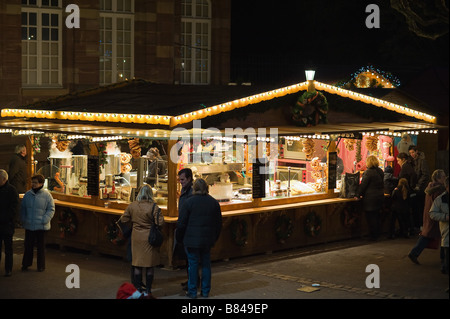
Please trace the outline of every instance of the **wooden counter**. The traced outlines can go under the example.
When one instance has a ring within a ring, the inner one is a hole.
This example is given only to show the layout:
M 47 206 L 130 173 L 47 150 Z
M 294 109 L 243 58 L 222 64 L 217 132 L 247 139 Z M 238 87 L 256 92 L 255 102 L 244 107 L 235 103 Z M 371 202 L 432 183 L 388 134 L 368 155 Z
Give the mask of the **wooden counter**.
M 213 260 L 225 259 L 273 251 L 350 238 L 354 236 L 360 236 L 364 231 L 361 221 L 364 218 L 361 213 L 354 209 L 359 204 L 353 199 L 330 198 L 299 202 L 222 211 L 223 221 L 223 227 L 219 240 L 213 248 L 211 254 Z M 93 252 L 125 257 L 127 249 L 127 241 L 119 238 L 115 232 L 115 223 L 123 213 L 124 208 L 95 206 L 84 203 L 76 203 L 59 199 L 55 199 L 56 212 L 52 222 L 51 230 L 47 234 L 47 244 L 55 244 L 61 247 L 72 247 Z M 163 229 L 165 240 L 161 249 L 162 264 L 169 267 L 185 263 L 172 259 L 172 250 L 177 217 L 164 216 L 165 222 Z M 315 214 L 320 221 L 319 229 L 316 234 L 311 235 L 306 228 L 306 217 Z M 71 216 L 75 229 L 70 232 L 64 231 L 60 224 L 69 222 L 62 217 L 67 215 Z M 357 216 L 351 224 L 347 222 L 353 216 Z

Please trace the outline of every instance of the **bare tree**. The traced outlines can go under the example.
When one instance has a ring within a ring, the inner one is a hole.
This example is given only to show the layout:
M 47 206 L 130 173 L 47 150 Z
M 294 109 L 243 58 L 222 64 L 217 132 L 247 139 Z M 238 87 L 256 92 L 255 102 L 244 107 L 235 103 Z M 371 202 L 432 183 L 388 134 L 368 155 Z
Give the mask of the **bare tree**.
M 425 1 L 421 0 L 391 0 L 391 7 L 404 15 L 410 31 L 414 32 L 418 36 L 434 40 L 448 33 L 449 31 L 449 18 L 448 1 L 444 0 Z

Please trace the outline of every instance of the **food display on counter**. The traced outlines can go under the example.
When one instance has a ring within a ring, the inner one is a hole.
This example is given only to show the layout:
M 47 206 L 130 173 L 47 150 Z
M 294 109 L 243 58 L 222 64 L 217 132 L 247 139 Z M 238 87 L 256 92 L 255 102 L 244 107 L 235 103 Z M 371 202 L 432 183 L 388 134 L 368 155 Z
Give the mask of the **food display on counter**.
M 220 202 L 221 201 L 226 202 L 224 201 L 229 201 L 232 199 L 233 195 L 233 184 L 231 183 L 221 182 L 217 182 L 212 185 L 210 185 L 209 190 L 209 194 L 213 197 Z
M 307 184 L 300 181 L 291 181 L 290 186 L 291 195 L 296 195 L 311 194 L 316 192 L 315 188 L 310 185 L 313 183 L 309 183 Z

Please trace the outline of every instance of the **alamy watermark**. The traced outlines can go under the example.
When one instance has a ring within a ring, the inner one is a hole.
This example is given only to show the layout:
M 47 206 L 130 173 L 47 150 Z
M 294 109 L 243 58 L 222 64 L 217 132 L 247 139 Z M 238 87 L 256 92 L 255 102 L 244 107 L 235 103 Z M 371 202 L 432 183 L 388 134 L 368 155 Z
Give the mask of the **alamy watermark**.
M 368 4 L 366 8 L 365 13 L 370 13 L 367 17 L 365 23 L 367 28 L 371 29 L 374 28 L 380 28 L 380 10 L 377 4 Z
M 65 271 L 66 273 L 70 273 L 67 277 L 65 281 L 65 283 L 66 287 L 70 289 L 75 288 L 80 288 L 80 269 L 78 265 L 74 264 L 69 264 L 68 266 L 67 264 Z
M 75 28 L 80 28 L 80 10 L 78 5 L 74 4 L 70 4 L 66 7 L 65 11 L 66 13 L 70 12 L 65 21 L 66 27 L 70 29 Z
M 366 277 L 366 279 L 365 283 L 367 288 L 371 289 L 372 288 L 380 288 L 380 269 L 378 265 L 374 264 L 369 264 L 368 266 L 367 264 L 365 271 L 366 273 L 370 273 L 371 274 Z
M 223 163 L 223 158 L 228 163 L 244 163 L 246 148 L 249 163 L 265 163 L 272 158 L 278 158 L 278 128 L 272 128 L 268 129 L 262 128 L 255 129 L 250 127 L 244 130 L 241 128 L 226 128 L 224 134 L 217 128 L 202 129 L 200 120 L 193 120 L 193 128 L 191 131 L 184 128 L 176 128 L 170 132 L 170 140 L 177 140 L 177 143 L 169 150 L 170 160 L 175 163 L 183 162 L 188 164 L 199 163 L 207 164 L 218 163 Z M 267 174 L 268 166 L 264 166 L 260 167 L 260 174 Z M 192 156 L 186 156 L 186 149 L 190 155 Z M 270 142 L 268 149 L 266 142 Z

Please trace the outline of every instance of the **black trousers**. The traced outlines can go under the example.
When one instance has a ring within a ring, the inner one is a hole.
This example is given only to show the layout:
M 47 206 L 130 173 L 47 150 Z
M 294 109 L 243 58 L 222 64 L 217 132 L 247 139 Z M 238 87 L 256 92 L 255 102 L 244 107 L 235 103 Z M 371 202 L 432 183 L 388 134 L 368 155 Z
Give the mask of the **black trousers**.
M 22 267 L 26 268 L 31 266 L 33 261 L 34 246 L 36 245 L 37 249 L 37 268 L 42 270 L 45 269 L 45 244 L 44 240 L 45 230 L 35 230 L 37 231 L 26 230 L 25 233 L 24 251 L 22 263 Z
M 2 242 L 4 243 L 5 251 L 5 272 L 10 272 L 12 271 L 13 263 L 13 254 L 12 241 L 13 235 L 9 235 L 0 233 L 0 259 L 1 261 L 2 249 Z

